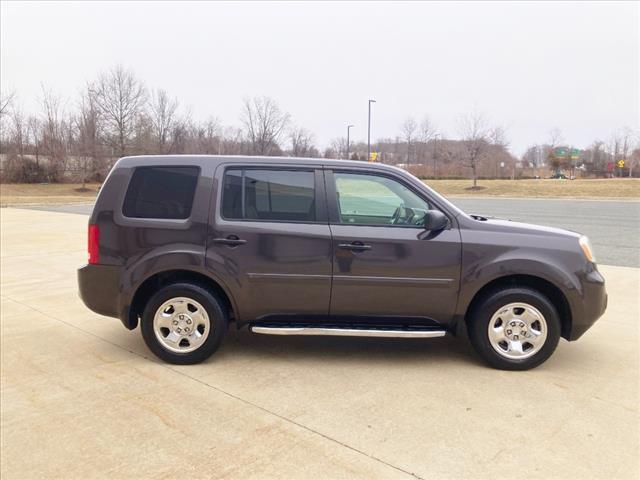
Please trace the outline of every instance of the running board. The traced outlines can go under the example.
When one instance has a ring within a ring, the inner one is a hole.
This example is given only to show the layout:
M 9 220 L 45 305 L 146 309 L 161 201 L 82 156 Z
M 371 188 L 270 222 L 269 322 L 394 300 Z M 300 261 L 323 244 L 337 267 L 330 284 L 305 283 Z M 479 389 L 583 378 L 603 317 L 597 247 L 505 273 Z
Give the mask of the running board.
M 446 331 L 442 330 L 422 330 L 400 329 L 367 328 L 307 327 L 289 327 L 285 326 L 281 327 L 252 325 L 249 328 L 251 332 L 260 334 L 279 335 L 302 335 L 325 336 L 344 336 L 390 338 L 433 338 L 445 336 Z

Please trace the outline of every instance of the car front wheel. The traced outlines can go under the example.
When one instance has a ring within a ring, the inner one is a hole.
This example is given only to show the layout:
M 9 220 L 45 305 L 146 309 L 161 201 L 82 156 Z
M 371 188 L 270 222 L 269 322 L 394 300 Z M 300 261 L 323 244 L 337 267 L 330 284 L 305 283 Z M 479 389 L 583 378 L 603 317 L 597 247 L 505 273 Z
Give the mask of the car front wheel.
M 473 311 L 468 319 L 469 335 L 472 344 L 480 356 L 493 367 L 508 370 L 525 370 L 538 366 L 551 356 L 558 344 L 561 330 L 560 319 L 555 307 L 541 292 L 525 287 L 510 287 L 492 292 L 483 298 Z

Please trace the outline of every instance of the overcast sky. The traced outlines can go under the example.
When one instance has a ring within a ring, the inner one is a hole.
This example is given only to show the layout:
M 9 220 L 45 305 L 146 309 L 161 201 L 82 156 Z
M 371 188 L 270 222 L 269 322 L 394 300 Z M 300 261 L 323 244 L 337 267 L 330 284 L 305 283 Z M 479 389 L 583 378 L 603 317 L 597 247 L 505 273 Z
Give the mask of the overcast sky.
M 607 139 L 615 129 L 626 126 L 639 130 L 639 11 L 637 2 L 569 3 L 496 3 L 341 2 L 297 3 L 291 2 L 229 3 L 179 2 L 46 3 L 1 1 L 1 89 L 15 89 L 26 111 L 35 111 L 42 84 L 62 94 L 72 107 L 80 88 L 100 71 L 119 63 L 131 69 L 150 87 L 167 89 L 200 120 L 212 115 L 227 125 L 238 125 L 244 96 L 269 95 L 291 114 L 295 123 L 313 131 L 321 148 L 333 138 L 345 135 L 347 123 L 353 123 L 352 137 L 366 141 L 367 99 L 376 99 L 372 117 L 372 138 L 394 137 L 407 117 L 429 117 L 444 136 L 456 137 L 459 116 L 472 111 L 482 111 L 493 123 L 505 126 L 513 153 L 521 154 L 528 145 L 548 140 L 550 128 L 559 127 L 566 142 L 583 148 L 595 138 Z

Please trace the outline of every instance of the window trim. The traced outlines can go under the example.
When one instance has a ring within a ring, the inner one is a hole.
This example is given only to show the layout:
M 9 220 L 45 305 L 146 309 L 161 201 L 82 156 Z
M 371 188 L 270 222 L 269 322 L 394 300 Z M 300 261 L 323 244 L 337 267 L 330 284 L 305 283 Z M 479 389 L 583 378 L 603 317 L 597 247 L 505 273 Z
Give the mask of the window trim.
M 193 214 L 196 195 L 202 175 L 202 168 L 198 165 L 177 164 L 165 165 L 157 164 L 159 165 L 140 165 L 132 168 L 125 188 L 120 207 L 119 212 L 123 219 L 139 222 L 144 222 L 148 221 L 157 222 L 184 223 L 189 221 Z M 167 169 L 170 168 L 195 168 L 197 172 L 195 185 L 193 191 L 191 201 L 191 207 L 188 216 L 183 218 L 142 217 L 133 217 L 125 215 L 124 208 L 128 194 L 130 190 L 133 179 L 137 171 L 143 169 Z
M 329 224 L 339 226 L 362 227 L 399 228 L 425 230 L 424 226 L 413 225 L 387 224 L 358 224 L 344 223 L 340 221 L 340 212 L 337 200 L 337 194 L 336 181 L 334 173 L 341 173 L 357 175 L 364 175 L 381 177 L 398 182 L 421 199 L 445 215 L 449 220 L 449 225 L 447 229 L 452 229 L 454 224 L 450 214 L 442 209 L 437 203 L 432 201 L 430 198 L 400 177 L 387 172 L 370 170 L 362 168 L 329 168 L 324 170 L 328 211 L 329 213 Z
M 328 223 L 325 189 L 323 173 L 322 169 L 315 166 L 303 167 L 280 165 L 261 165 L 229 164 L 223 166 L 222 174 L 220 178 L 220 186 L 217 201 L 216 211 L 219 217 L 226 222 L 261 223 L 304 224 L 308 224 L 315 225 Z M 244 172 L 247 170 L 260 170 L 305 172 L 309 172 L 313 174 L 314 201 L 316 214 L 316 220 L 312 221 L 279 220 L 263 219 L 228 218 L 223 215 L 223 210 L 224 180 L 228 170 L 238 170 L 242 171 L 241 196 L 243 217 L 245 212 L 244 204 L 245 176 Z

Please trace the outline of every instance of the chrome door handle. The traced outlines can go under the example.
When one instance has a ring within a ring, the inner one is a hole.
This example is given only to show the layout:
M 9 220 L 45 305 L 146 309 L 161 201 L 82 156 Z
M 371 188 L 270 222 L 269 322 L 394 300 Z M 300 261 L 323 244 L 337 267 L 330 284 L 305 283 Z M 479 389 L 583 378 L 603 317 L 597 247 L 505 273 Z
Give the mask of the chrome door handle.
M 247 241 L 243 239 L 241 239 L 235 235 L 231 235 L 225 238 L 215 238 L 213 239 L 213 243 L 222 245 L 231 246 L 236 246 L 243 245 L 247 243 Z
M 351 242 L 353 243 L 345 244 L 339 244 L 338 247 L 342 249 L 350 250 L 355 251 L 362 251 L 371 250 L 373 246 L 364 244 L 361 242 Z

